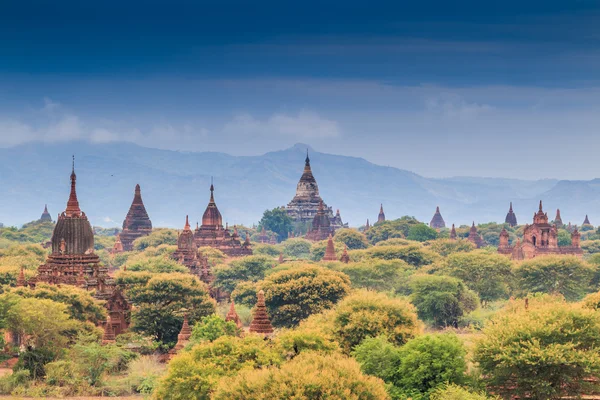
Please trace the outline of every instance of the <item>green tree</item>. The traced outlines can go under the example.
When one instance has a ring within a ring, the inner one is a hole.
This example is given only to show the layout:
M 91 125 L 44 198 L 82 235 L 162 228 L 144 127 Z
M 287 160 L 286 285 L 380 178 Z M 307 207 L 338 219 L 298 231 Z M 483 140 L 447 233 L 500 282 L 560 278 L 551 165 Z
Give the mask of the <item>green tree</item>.
M 238 375 L 240 370 L 266 368 L 279 365 L 283 361 L 282 357 L 273 347 L 271 343 L 258 335 L 249 334 L 242 338 L 227 336 L 223 336 L 212 342 L 207 341 L 196 345 L 189 351 L 180 353 L 170 361 L 167 373 L 160 381 L 154 396 L 158 400 L 207 400 L 212 399 L 211 395 L 221 378 L 227 376 Z
M 222 318 L 216 315 L 211 315 L 202 318 L 200 322 L 195 324 L 192 329 L 192 333 L 190 339 L 191 343 L 197 343 L 207 341 L 211 342 L 223 336 L 238 336 L 239 330 L 234 322 L 230 321 L 226 321 Z
M 321 261 L 325 254 L 328 240 L 322 240 L 312 244 L 311 249 L 310 256 L 310 260 L 315 261 Z M 337 255 L 342 253 L 344 247 L 342 243 L 334 241 L 334 247 Z
M 334 241 L 346 245 L 349 250 L 364 249 L 368 247 L 369 245 L 368 241 L 365 235 L 357 230 L 344 228 L 336 231 L 334 237 Z
M 246 281 L 256 282 L 264 278 L 267 271 L 277 265 L 277 261 L 271 257 L 262 255 L 253 255 L 234 260 L 228 265 L 222 265 L 214 268 L 215 285 L 225 291 L 231 293 L 239 282 Z
M 373 244 L 386 240 L 394 238 L 405 238 L 408 236 L 410 227 L 421 223 L 413 217 L 405 216 L 399 219 L 393 220 L 387 220 L 381 223 L 377 223 L 366 232 L 367 239 Z
M 476 294 L 468 289 L 461 280 L 454 278 L 445 276 L 425 275 L 416 275 L 412 277 L 410 285 L 412 290 L 411 301 L 416 307 L 420 318 L 431 323 L 436 327 L 457 326 L 460 318 L 465 314 L 476 309 L 479 304 L 479 300 Z
M 496 314 L 483 330 L 483 335 L 475 347 L 475 361 L 479 363 L 483 376 L 490 388 L 508 398 L 516 395 L 522 398 L 545 399 L 554 399 L 581 395 L 589 384 L 586 380 L 600 377 L 600 355 L 597 350 L 600 346 L 600 314 L 593 310 L 584 309 L 580 305 L 546 297 L 530 298 L 527 308 L 522 300 L 512 302 L 502 311 Z
M 591 266 L 581 259 L 574 256 L 550 256 L 546 257 L 538 257 L 523 262 L 515 268 L 515 274 L 518 285 L 523 293 L 539 293 L 560 294 L 569 300 L 577 300 L 583 297 L 589 286 L 591 280 L 595 271 Z
M 200 318 L 215 313 L 215 302 L 210 298 L 206 285 L 194 276 L 187 274 L 158 274 L 154 276 L 144 285 L 133 286 L 127 292 L 129 299 L 134 303 L 135 307 L 132 313 L 133 330 L 152 337 L 165 344 L 174 345 L 183 321 L 183 310 L 187 310 L 191 325 Z
M 283 208 L 278 207 L 271 210 L 265 210 L 262 218 L 259 223 L 258 230 L 259 232 L 263 228 L 277 234 L 280 240 L 284 240 L 288 235 L 288 233 L 294 231 L 293 220 L 287 215 L 287 211 Z
M 380 378 L 386 383 L 391 384 L 398 378 L 398 369 L 401 362 L 400 353 L 400 347 L 396 346 L 391 343 L 384 337 L 369 337 L 365 339 L 353 350 L 352 355 L 359 363 L 363 372 Z
M 509 291 L 509 284 L 512 279 L 512 262 L 505 256 L 497 254 L 491 254 L 481 250 L 471 252 L 450 254 L 442 264 L 441 272 L 445 275 L 452 276 L 466 282 L 468 286 L 478 294 L 481 300 L 486 301 L 493 301 L 502 298 L 507 298 Z
M 436 254 L 418 244 L 413 245 L 401 246 L 377 246 L 364 250 L 363 253 L 366 258 L 389 260 L 402 260 L 411 265 L 417 268 L 431 264 L 435 261 L 439 260 L 440 257 Z
M 135 250 L 140 251 L 145 249 L 149 247 L 157 247 L 163 244 L 172 245 L 176 245 L 178 236 L 177 231 L 173 229 L 157 228 L 152 231 L 148 236 L 141 237 L 135 240 L 133 244 Z
M 412 240 L 420 242 L 437 239 L 438 235 L 436 230 L 424 224 L 418 224 L 416 225 L 412 225 L 409 230 L 407 237 L 408 240 Z
M 306 239 L 298 238 L 293 238 L 287 240 L 283 242 L 283 252 L 285 256 L 296 259 L 309 259 L 312 243 Z
M 370 289 L 377 291 L 395 291 L 401 293 L 406 293 L 407 289 L 406 283 L 411 275 L 415 272 L 415 268 L 400 260 L 389 260 L 372 259 L 359 262 L 346 264 L 341 263 L 335 268 L 349 277 L 353 287 L 358 288 Z
M 465 253 L 470 252 L 476 249 L 476 246 L 471 242 L 465 239 L 452 240 L 450 239 L 438 239 L 426 243 L 428 249 L 444 257 L 448 256 L 455 253 Z
M 289 327 L 297 325 L 300 321 L 315 313 L 331 308 L 350 291 L 350 282 L 348 277 L 342 273 L 311 265 L 306 265 L 301 267 L 281 271 L 267 276 L 258 286 L 265 291 L 265 300 L 270 318 L 273 325 L 279 327 Z
M 432 400 L 499 400 L 497 396 L 489 397 L 483 392 L 474 392 L 467 389 L 463 387 L 453 384 L 449 384 L 440 387 L 431 393 L 429 399 Z
M 231 293 L 231 297 L 236 304 L 240 304 L 253 308 L 257 300 L 258 286 L 257 282 L 246 281 L 238 283 L 235 289 Z
M 222 380 L 215 392 L 213 399 L 217 400 L 234 399 L 256 400 L 269 399 L 320 399 L 341 400 L 388 399 L 383 382 L 377 378 L 362 374 L 356 361 L 338 354 L 326 355 L 309 352 L 302 354 L 278 368 L 259 370 L 247 370 L 240 372 L 237 376 Z

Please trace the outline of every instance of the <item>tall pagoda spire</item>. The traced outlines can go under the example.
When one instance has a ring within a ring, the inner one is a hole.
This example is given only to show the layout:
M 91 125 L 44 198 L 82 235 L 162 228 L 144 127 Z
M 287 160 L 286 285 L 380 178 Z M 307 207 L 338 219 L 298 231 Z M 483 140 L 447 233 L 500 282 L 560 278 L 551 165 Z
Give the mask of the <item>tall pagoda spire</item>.
M 326 249 L 326 251 L 322 260 L 325 261 L 337 261 L 336 253 L 335 252 L 335 248 L 332 237 L 333 236 L 329 235 L 327 244 Z
M 40 221 L 45 222 L 51 222 L 52 220 L 52 218 L 47 208 L 47 204 L 45 204 L 44 210 L 40 218 Z
M 267 335 L 273 334 L 273 328 L 269 318 L 267 312 L 265 301 L 264 291 L 260 290 L 257 296 L 258 300 L 253 313 L 253 319 L 250 325 L 249 330 L 251 332 Z
M 222 230 L 222 217 L 220 211 L 219 211 L 214 198 L 214 186 L 212 176 L 211 178 L 210 195 L 210 199 L 202 218 L 202 227 L 204 228 L 209 227 L 216 228 L 220 227 Z
M 81 210 L 78 201 L 76 191 L 76 176 L 74 168 L 74 156 L 73 154 L 72 165 L 72 172 L 70 178 L 71 182 L 71 186 L 69 198 L 67 203 L 67 207 L 65 212 L 66 216 L 71 217 L 81 216 Z
M 561 209 L 557 209 L 556 216 L 554 220 L 555 225 L 560 228 L 561 227 L 564 225 L 561 217 L 560 210 Z
M 450 239 L 452 240 L 456 240 L 457 238 L 457 233 L 455 229 L 455 224 L 452 224 L 452 226 L 450 234 Z
M 20 270 L 16 283 L 16 287 L 24 287 L 26 283 L 24 273 L 24 267 L 22 266 L 21 265 Z
M 380 211 L 378 217 L 378 223 L 386 221 L 385 220 L 385 215 L 382 204 L 381 202 L 380 207 Z
M 129 251 L 133 250 L 133 242 L 138 238 L 149 235 L 152 230 L 152 224 L 142 199 L 140 185 L 136 184 L 134 192 L 134 197 L 125 219 L 122 225 L 123 229 L 121 239 L 125 251 Z
M 178 352 L 184 348 L 189 341 L 192 332 L 188 322 L 188 316 L 185 312 L 182 327 L 178 336 L 178 340 L 174 348 L 169 351 L 169 358 L 171 358 Z
M 513 210 L 513 206 L 511 201 L 510 203 L 510 207 L 505 219 L 505 223 L 512 227 L 516 226 L 517 224 L 517 220 L 516 215 Z
M 590 221 L 589 220 L 588 216 L 586 213 L 585 219 L 583 223 L 583 225 L 591 225 Z

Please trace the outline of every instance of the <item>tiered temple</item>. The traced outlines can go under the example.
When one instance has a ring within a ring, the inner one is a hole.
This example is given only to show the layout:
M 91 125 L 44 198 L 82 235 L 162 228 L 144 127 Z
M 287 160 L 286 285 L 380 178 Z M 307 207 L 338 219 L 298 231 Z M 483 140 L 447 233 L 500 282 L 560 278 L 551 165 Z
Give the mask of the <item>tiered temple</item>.
M 191 272 L 195 272 L 199 264 L 198 255 L 198 249 L 195 243 L 194 234 L 191 229 L 188 216 L 186 214 L 186 219 L 183 231 L 178 234 L 177 246 L 177 250 L 173 253 L 172 258 L 176 260 L 181 264 L 189 268 Z
M 437 206 L 434 215 L 431 220 L 430 223 L 430 227 L 434 229 L 440 229 L 445 228 L 445 222 L 440 212 L 439 206 Z
M 322 199 L 319 193 L 319 188 L 311 170 L 310 159 L 307 152 L 304 170 L 302 175 L 297 185 L 296 193 L 293 199 L 287 205 L 286 210 L 289 217 L 296 223 L 307 223 L 313 220 L 319 209 Z M 333 223 L 334 229 L 347 226 L 341 221 L 341 217 L 338 218 L 334 217 L 332 208 L 323 203 L 323 206 L 328 217 Z
M 511 201 L 510 203 L 510 207 L 505 219 L 505 223 L 512 227 L 518 226 L 517 225 L 517 219 L 516 215 L 513 210 L 513 206 Z
M 197 247 L 212 247 L 220 250 L 226 255 L 230 257 L 236 257 L 252 255 L 252 250 L 248 241 L 241 242 L 239 235 L 235 227 L 234 232 L 230 233 L 228 227 L 224 228 L 221 214 L 217 207 L 214 197 L 214 184 L 210 185 L 210 199 L 202 218 L 202 223 L 200 227 L 197 227 L 194 233 L 194 240 Z
M 382 204 L 380 204 L 380 211 L 378 215 L 378 219 L 377 222 L 380 223 L 385 221 L 386 220 L 385 215 Z
M 48 211 L 47 206 L 46 204 L 43 212 L 39 220 L 41 222 L 52 222 L 52 218 L 49 212 Z
M 115 242 L 111 251 L 112 254 L 116 254 L 120 253 L 124 251 L 124 248 L 120 238 L 120 234 L 117 234 L 116 237 Z
M 329 235 L 325 253 L 323 258 L 322 261 L 337 261 L 336 253 L 335 252 L 335 248 L 332 237 L 333 236 Z
M 123 223 L 123 230 L 121 234 L 121 241 L 125 251 L 129 251 L 133 250 L 133 242 L 138 238 L 149 235 L 152 230 L 152 225 L 142 199 L 140 186 L 138 183 L 135 188 L 134 198 L 129 210 Z
M 558 229 L 556 225 L 549 224 L 547 213 L 543 212 L 542 201 L 540 201 L 538 213 L 534 213 L 532 225 L 526 224 L 523 233 L 523 240 L 518 240 L 516 244 L 512 246 L 509 243 L 508 231 L 503 230 L 500 235 L 500 241 L 498 249 L 499 253 L 509 256 L 517 260 L 528 259 L 539 256 L 545 255 L 568 254 L 583 257 L 583 251 L 580 247 L 580 235 L 576 228 L 571 234 L 571 246 L 558 246 Z
M 474 244 L 478 248 L 484 247 L 485 246 L 485 242 L 482 237 L 478 234 L 477 229 L 474 223 L 474 221 L 471 228 L 470 227 L 469 235 L 466 240 L 468 240 Z
M 249 330 L 251 332 L 257 333 L 265 335 L 269 335 L 273 333 L 273 328 L 267 313 L 265 302 L 264 291 L 260 290 L 257 296 L 258 300 L 253 313 L 253 319 L 250 325 Z
M 305 237 L 309 240 L 316 241 L 324 240 L 335 233 L 335 229 L 332 225 L 328 214 L 325 208 L 324 204 L 321 199 L 319 204 L 319 208 L 312 221 L 312 224 L 310 228 Z

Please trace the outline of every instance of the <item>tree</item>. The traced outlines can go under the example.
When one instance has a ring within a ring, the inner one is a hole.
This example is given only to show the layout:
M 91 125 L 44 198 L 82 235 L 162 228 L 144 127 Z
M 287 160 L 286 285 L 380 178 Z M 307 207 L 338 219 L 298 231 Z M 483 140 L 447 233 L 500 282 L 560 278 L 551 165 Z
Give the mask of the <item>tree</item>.
M 570 304 L 561 299 L 545 296 L 529 299 L 527 308 L 523 300 L 513 301 L 502 311 L 496 314 L 483 330 L 483 337 L 476 343 L 474 359 L 479 363 L 484 379 L 493 391 L 508 397 L 517 396 L 521 398 L 548 399 L 558 399 L 564 396 L 580 396 L 588 386 L 587 380 L 600 377 L 600 355 L 597 350 L 600 346 L 600 314 L 593 310 L 585 309 L 577 304 Z
M 293 238 L 287 240 L 283 242 L 283 252 L 285 256 L 290 257 L 296 259 L 309 259 L 312 243 L 306 239 L 298 238 Z
M 133 244 L 135 250 L 140 251 L 145 249 L 149 247 L 157 247 L 163 244 L 172 245 L 176 245 L 178 236 L 177 231 L 173 229 L 157 228 L 152 231 L 149 235 L 141 237 L 135 240 Z
M 262 336 L 250 334 L 242 338 L 230 336 L 223 336 L 212 342 L 203 342 L 192 347 L 190 351 L 180 353 L 170 361 L 167 373 L 160 381 L 154 396 L 161 400 L 207 400 L 212 399 L 211 395 L 220 378 L 226 376 L 237 375 L 241 369 L 250 369 L 265 368 L 279 365 L 283 361 L 282 357 L 273 347 L 269 341 L 265 341 Z
M 438 235 L 436 230 L 424 224 L 418 224 L 416 225 L 412 225 L 409 230 L 407 237 L 408 240 L 412 240 L 420 242 L 437 239 Z
M 476 309 L 479 304 L 479 300 L 476 294 L 468 289 L 461 280 L 454 278 L 445 276 L 425 275 L 416 275 L 411 278 L 410 286 L 412 290 L 411 301 L 416 307 L 420 318 L 431 323 L 437 327 L 457 326 L 459 318 L 465 314 Z
M 311 247 L 310 260 L 315 261 L 321 261 L 325 255 L 326 249 L 328 243 L 328 239 L 313 243 Z M 336 254 L 341 254 L 344 247 L 342 243 L 334 241 L 334 246 Z
M 370 289 L 377 291 L 394 291 L 402 293 L 406 292 L 406 283 L 408 279 L 414 272 L 415 268 L 400 260 L 389 260 L 372 259 L 359 262 L 346 264 L 342 263 L 335 267 L 339 271 L 345 274 L 349 277 L 353 287 L 358 288 Z
M 332 336 L 325 333 L 317 329 L 303 328 L 296 328 L 292 329 L 284 329 L 279 331 L 275 339 L 275 344 L 278 350 L 288 359 L 292 358 L 305 351 L 315 351 L 323 354 L 337 352 L 339 351 L 339 346 Z
M 193 326 L 192 333 L 190 339 L 191 343 L 197 343 L 205 341 L 214 341 L 220 337 L 225 336 L 238 336 L 240 332 L 236 325 L 233 321 L 226 321 L 222 318 L 216 315 L 212 315 L 201 318 L 201 321 Z
M 400 362 L 393 384 L 404 393 L 409 394 L 415 393 L 426 394 L 446 383 L 452 383 L 459 384 L 463 382 L 466 369 L 465 356 L 466 352 L 462 343 L 455 334 L 430 334 L 417 337 L 411 340 L 399 349 L 399 356 Z
M 281 245 L 261 244 L 255 244 L 252 248 L 254 256 L 255 255 L 264 255 L 272 257 L 277 257 L 282 253 L 282 249 Z
M 262 218 L 259 223 L 258 229 L 259 231 L 263 229 L 276 233 L 280 240 L 287 238 L 288 234 L 293 231 L 294 228 L 292 219 L 287 215 L 287 211 L 283 208 L 278 207 L 271 210 L 265 210 Z
M 588 288 L 594 273 L 594 269 L 584 261 L 574 256 L 549 256 L 545 257 L 537 257 L 533 259 L 525 261 L 516 267 L 515 274 L 518 285 L 523 293 L 539 293 L 560 294 L 569 300 L 577 300 L 582 297 Z
M 223 379 L 218 386 L 213 396 L 214 400 L 237 399 L 253 400 L 272 399 L 322 399 L 339 400 L 388 399 L 383 382 L 380 379 L 362 374 L 356 361 L 338 354 L 326 355 L 308 352 L 301 354 L 289 362 L 284 364 L 279 368 L 260 370 L 246 370 L 241 372 L 235 377 Z
M 147 247 L 142 253 L 130 255 L 124 264 L 129 271 L 146 271 L 155 273 L 188 272 L 188 269 L 184 266 L 180 264 L 171 257 L 177 246 L 161 245 L 157 247 Z
M 481 300 L 490 301 L 508 297 L 509 289 L 509 284 L 512 279 L 512 262 L 505 256 L 498 254 L 491 254 L 481 250 L 465 253 L 459 253 L 451 254 L 446 258 L 440 273 L 460 279 L 464 282 L 468 282 L 468 287 L 475 291 L 479 296 Z
M 391 343 L 401 345 L 405 343 L 420 331 L 420 326 L 413 306 L 405 300 L 398 298 L 391 298 L 382 293 L 363 291 L 358 291 L 346 297 L 339 303 L 328 317 L 331 319 L 331 329 L 340 344 L 341 348 L 348 353 L 357 345 L 361 343 L 367 337 L 385 336 Z
M 429 399 L 432 400 L 499 400 L 499 398 L 495 396 L 493 397 L 489 397 L 483 392 L 474 392 L 460 386 L 453 384 L 449 384 L 440 387 L 431 393 Z
M 214 269 L 215 282 L 215 286 L 229 293 L 231 293 L 239 282 L 246 281 L 256 282 L 264 278 L 266 272 L 274 267 L 278 262 L 271 257 L 262 255 L 255 255 L 241 258 L 233 261 L 228 265 L 223 265 L 219 266 Z
M 431 264 L 440 258 L 438 255 L 426 249 L 421 244 L 414 244 L 416 245 L 396 246 L 375 246 L 363 251 L 366 258 L 389 260 L 394 260 L 399 259 L 417 268 Z
M 405 238 L 408 236 L 410 227 L 421 223 L 413 217 L 406 216 L 395 220 L 389 220 L 379 223 L 377 223 L 366 232 L 367 239 L 373 244 L 393 238 Z
M 448 239 L 436 239 L 438 240 L 433 240 L 427 243 L 428 249 L 438 254 L 443 257 L 447 257 L 451 254 L 458 253 L 465 253 L 470 252 L 476 249 L 476 246 L 471 242 L 467 240 L 463 239 L 454 240 Z
M 354 229 L 343 228 L 336 231 L 334 237 L 334 241 L 341 243 L 342 245 L 346 245 L 349 250 L 364 249 L 369 246 L 366 236 L 362 233 Z
M 231 298 L 236 304 L 240 304 L 253 308 L 257 301 L 257 294 L 259 290 L 256 282 L 245 281 L 237 284 L 235 288 L 231 293 Z
M 361 369 L 364 373 L 378 377 L 388 384 L 393 384 L 394 380 L 398 378 L 398 368 L 401 361 L 399 347 L 392 344 L 384 337 L 368 337 L 361 342 L 352 352 L 352 356 L 360 363 Z
M 311 265 L 307 265 L 300 267 L 281 271 L 267 276 L 258 286 L 265 291 L 265 300 L 270 318 L 273 325 L 279 327 L 289 327 L 294 326 L 312 314 L 331 308 L 350 291 L 350 282 L 348 277 L 342 273 Z
M 133 330 L 153 337 L 158 341 L 168 345 L 174 345 L 183 321 L 183 312 L 187 310 L 191 324 L 215 312 L 215 302 L 210 297 L 206 285 L 193 275 L 173 273 L 171 274 L 158 274 L 154 276 L 144 285 L 132 286 L 126 293 L 130 300 L 134 303 L 135 307 L 132 313 Z

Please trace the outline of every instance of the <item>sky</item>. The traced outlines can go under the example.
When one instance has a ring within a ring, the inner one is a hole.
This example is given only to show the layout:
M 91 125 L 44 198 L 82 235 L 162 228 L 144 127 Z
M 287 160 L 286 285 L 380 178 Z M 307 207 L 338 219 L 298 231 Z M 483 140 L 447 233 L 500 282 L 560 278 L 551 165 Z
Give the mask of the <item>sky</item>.
M 300 141 L 320 151 L 362 157 L 374 163 L 406 169 L 428 177 L 469 176 L 524 178 L 594 179 L 599 176 L 596 159 L 600 141 L 600 1 L 393 1 L 304 1 L 300 2 L 244 1 L 108 1 L 23 1 L 3 4 L 0 14 L 0 148 L 36 141 L 57 142 L 84 140 L 95 142 L 127 141 L 154 148 L 193 151 L 217 151 L 237 155 L 254 155 L 289 147 Z

